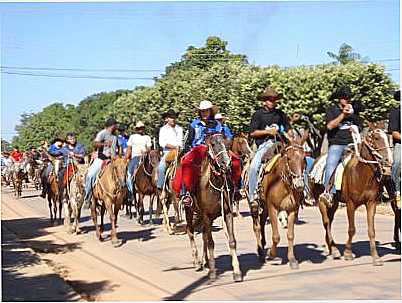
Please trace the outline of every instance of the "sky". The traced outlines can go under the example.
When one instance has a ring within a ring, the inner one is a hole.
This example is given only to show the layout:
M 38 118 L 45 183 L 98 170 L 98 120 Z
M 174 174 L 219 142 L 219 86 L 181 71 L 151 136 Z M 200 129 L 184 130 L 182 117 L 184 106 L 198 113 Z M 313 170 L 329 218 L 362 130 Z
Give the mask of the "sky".
M 15 133 L 15 128 L 22 113 L 37 112 L 56 101 L 76 105 L 87 96 L 97 93 L 119 89 L 132 89 L 139 85 L 153 85 L 152 77 L 162 74 L 166 66 L 179 60 L 189 45 L 201 47 L 208 36 L 217 36 L 228 42 L 227 48 L 234 53 L 245 54 L 250 63 L 262 66 L 274 64 L 285 66 L 328 63 L 332 61 L 327 55 L 327 51 L 337 52 L 341 44 L 345 42 L 352 46 L 355 51 L 375 62 L 383 64 L 395 82 L 400 83 L 399 57 L 400 51 L 400 12 L 398 0 L 383 0 L 351 1 L 288 1 L 228 2 L 112 2 L 84 3 L 0 3 L 1 125 L 1 137 L 9 141 Z M 87 71 L 67 70 L 32 70 L 29 68 L 82 69 Z M 48 77 L 39 77 L 25 74 L 44 74 Z M 65 78 L 59 76 L 76 77 Z

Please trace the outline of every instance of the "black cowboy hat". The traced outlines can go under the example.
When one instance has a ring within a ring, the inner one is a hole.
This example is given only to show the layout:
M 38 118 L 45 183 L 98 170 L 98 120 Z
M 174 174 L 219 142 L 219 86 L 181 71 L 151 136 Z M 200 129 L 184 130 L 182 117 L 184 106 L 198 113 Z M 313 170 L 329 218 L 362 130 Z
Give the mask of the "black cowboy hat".
M 172 109 L 170 109 L 161 116 L 164 118 L 170 118 L 177 119 L 179 115 L 180 114 L 176 112 Z
M 257 97 L 258 100 L 266 100 L 271 98 L 275 98 L 277 100 L 282 98 L 283 96 L 283 94 L 282 93 L 278 93 L 276 90 L 271 87 L 267 87 L 262 94 Z
M 342 86 L 338 88 L 337 88 L 335 92 L 332 95 L 332 99 L 338 99 L 345 98 L 350 100 L 352 95 L 351 90 L 348 86 Z
M 396 91 L 395 91 L 393 96 L 396 101 L 400 101 L 400 90 Z
M 127 126 L 127 125 L 123 123 L 119 123 L 118 130 L 118 131 L 123 132 L 121 131 L 126 131 L 128 127 Z
M 111 117 L 107 119 L 105 123 L 105 127 L 108 127 L 118 124 L 116 120 L 117 119 L 115 119 Z

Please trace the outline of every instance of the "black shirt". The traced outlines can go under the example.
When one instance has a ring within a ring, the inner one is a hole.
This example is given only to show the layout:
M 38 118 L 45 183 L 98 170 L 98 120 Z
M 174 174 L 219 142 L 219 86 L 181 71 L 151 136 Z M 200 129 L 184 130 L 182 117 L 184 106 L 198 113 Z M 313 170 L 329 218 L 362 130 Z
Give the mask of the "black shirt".
M 349 125 L 357 125 L 361 131 L 361 123 L 358 115 L 354 108 L 354 113 L 346 116 L 338 125 L 338 126 L 331 130 L 327 130 L 327 134 L 329 145 L 346 145 L 354 142 L 353 141 L 352 136 L 350 131 L 348 128 Z M 326 124 L 338 117 L 342 112 L 341 108 L 337 105 L 330 107 L 326 112 Z
M 253 114 L 250 125 L 250 134 L 256 130 L 264 130 L 268 127 L 272 127 L 273 123 L 280 127 L 282 126 L 285 132 L 290 128 L 288 119 L 285 113 L 279 109 L 273 108 L 275 109 L 269 110 L 264 108 L 259 109 Z M 265 135 L 267 136 L 258 137 L 255 141 L 258 146 L 268 139 L 275 139 L 275 136 L 269 135 Z M 280 138 L 276 138 L 277 140 Z
M 390 111 L 389 118 L 389 122 L 388 131 L 391 135 L 393 131 L 399 132 L 400 134 L 401 130 L 400 109 L 400 107 L 393 109 Z M 394 138 L 393 137 L 393 142 L 394 144 L 399 143 L 400 145 L 401 141 Z

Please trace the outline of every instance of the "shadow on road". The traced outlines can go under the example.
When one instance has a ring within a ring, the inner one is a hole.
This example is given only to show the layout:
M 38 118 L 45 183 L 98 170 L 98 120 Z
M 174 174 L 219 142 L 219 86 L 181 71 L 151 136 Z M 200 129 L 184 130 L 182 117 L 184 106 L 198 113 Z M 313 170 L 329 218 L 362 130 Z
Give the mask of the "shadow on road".
M 124 242 L 122 243 L 126 243 L 127 241 L 136 240 L 144 241 L 148 241 L 155 238 L 154 231 L 157 228 L 152 227 L 152 228 L 136 231 L 128 231 L 118 232 L 116 236 Z

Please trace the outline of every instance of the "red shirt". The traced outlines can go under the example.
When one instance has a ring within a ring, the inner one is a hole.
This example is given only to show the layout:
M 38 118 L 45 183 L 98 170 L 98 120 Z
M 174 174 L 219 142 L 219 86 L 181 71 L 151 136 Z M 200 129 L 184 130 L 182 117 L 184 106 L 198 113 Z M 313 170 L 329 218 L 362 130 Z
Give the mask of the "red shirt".
M 10 155 L 11 157 L 15 162 L 19 162 L 22 158 L 23 157 L 23 153 L 19 151 L 12 151 Z

